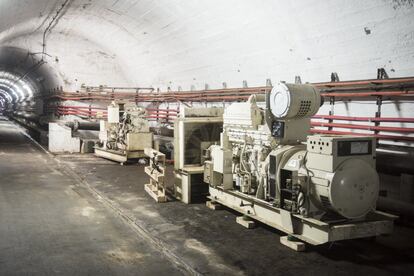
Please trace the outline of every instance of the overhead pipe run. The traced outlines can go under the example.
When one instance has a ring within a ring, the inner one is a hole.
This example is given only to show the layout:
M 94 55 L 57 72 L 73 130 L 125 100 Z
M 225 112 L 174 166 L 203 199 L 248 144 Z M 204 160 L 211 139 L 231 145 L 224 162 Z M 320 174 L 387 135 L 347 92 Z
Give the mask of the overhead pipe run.
M 322 96 L 327 97 L 364 97 L 385 96 L 401 96 L 399 97 L 408 96 L 414 96 L 414 90 L 409 90 L 411 91 L 391 91 L 371 92 L 361 92 L 357 93 L 353 92 L 349 93 L 340 92 L 338 93 L 321 93 Z
M 387 135 L 378 134 L 364 133 L 359 133 L 343 131 L 329 130 L 311 129 L 310 132 L 316 134 L 323 134 L 344 135 L 350 135 L 367 136 L 374 137 L 378 139 L 390 140 L 397 141 L 414 141 L 414 137 L 407 136 Z
M 167 102 L 188 101 L 193 102 L 216 101 L 228 101 L 247 100 L 250 95 L 255 94 L 263 94 L 272 89 L 272 86 L 247 87 L 239 88 L 208 89 L 193 91 L 174 91 L 154 92 L 154 88 L 104 87 L 106 86 L 93 87 L 85 86 L 81 92 L 61 92 L 49 96 L 49 99 L 68 100 L 75 100 L 79 101 L 86 100 L 91 100 L 110 101 L 114 99 L 120 99 L 144 102 Z M 321 95 L 325 97 L 359 97 L 357 98 L 384 96 L 391 97 L 414 97 L 414 77 L 409 78 L 400 78 L 381 80 L 347 81 L 341 82 L 312 83 L 317 87 L 321 90 Z M 368 90 L 373 90 L 370 92 L 365 92 Z M 388 91 L 380 91 L 386 89 Z
M 414 118 L 391 117 L 362 117 L 348 116 L 328 115 L 314 115 L 313 118 L 318 119 L 329 119 L 336 120 L 357 121 L 378 122 L 391 122 L 410 123 L 414 123 Z
M 86 119 L 98 119 L 107 117 L 107 112 L 105 108 L 96 107 L 74 106 L 55 106 L 48 108 L 48 112 L 52 112 L 59 116 L 72 115 L 80 117 Z M 172 123 L 174 119 L 178 116 L 179 111 L 174 109 L 163 109 L 150 108 L 146 109 L 148 113 L 145 118 L 152 120 L 161 121 L 165 123 Z
M 98 131 L 100 130 L 100 126 L 99 122 L 81 121 L 75 120 L 73 121 L 65 122 L 65 125 L 69 127 L 74 131 L 81 130 L 91 130 Z
M 316 86 L 319 87 L 327 86 L 325 87 L 340 87 L 344 86 L 361 85 L 374 85 L 391 84 L 407 82 L 414 82 L 414 77 L 403 77 L 405 78 L 400 78 L 380 79 L 376 79 L 360 80 L 350 81 L 330 82 L 326 82 L 314 83 L 312 84 Z
M 156 91 L 152 88 L 126 87 L 112 87 L 100 86 L 96 87 L 84 86 L 80 92 L 59 92 L 48 96 L 46 100 L 50 103 L 69 100 L 76 101 L 109 102 L 115 100 L 131 101 L 136 103 L 143 102 L 159 103 L 172 102 L 176 103 L 195 102 L 222 102 L 245 101 L 252 95 L 262 95 L 271 90 L 272 86 L 233 88 L 209 89 L 195 91 L 168 91 L 162 92 Z M 408 135 L 414 132 L 412 127 L 398 126 L 379 126 L 381 122 L 396 123 L 414 123 L 414 118 L 405 118 L 383 117 L 379 113 L 374 117 L 364 117 L 332 115 L 314 115 L 312 123 L 314 133 L 334 134 L 373 135 L 379 139 L 397 141 L 414 141 L 414 137 Z M 363 80 L 339 82 L 314 83 L 320 90 L 326 102 L 335 102 L 345 98 L 349 99 L 356 98 L 363 100 L 375 100 L 378 106 L 385 99 L 414 99 L 414 77 L 406 78 Z M 105 117 L 105 110 L 101 110 L 97 107 L 91 107 L 65 106 L 59 105 L 49 109 L 59 115 L 71 115 L 80 116 L 84 118 Z M 178 115 L 171 110 L 163 111 L 159 109 L 155 111 L 148 110 L 149 114 L 148 119 L 162 120 L 164 122 L 169 122 Z M 338 130 L 337 129 L 361 130 L 372 131 L 372 134 Z M 374 125 L 351 124 L 352 121 L 374 123 Z M 378 132 L 387 132 L 400 133 L 403 135 L 386 135 Z M 348 123 L 338 123 L 333 120 L 344 120 Z M 327 120 L 326 123 L 320 120 Z M 320 129 L 325 127 L 328 129 Z
M 179 91 L 171 92 L 173 91 L 156 93 L 143 91 L 144 92 L 135 93 L 135 91 L 125 92 L 115 91 L 103 94 L 99 92 L 65 92 L 48 96 L 49 99 L 82 101 L 83 100 L 95 100 L 102 101 L 123 100 L 142 102 L 167 102 L 188 101 L 195 102 L 214 101 L 247 99 L 252 94 L 261 94 L 271 90 L 271 87 L 254 87 L 256 88 L 230 89 L 221 89 L 197 91 Z
M 104 108 L 94 107 L 72 106 L 58 106 L 50 109 L 50 111 L 55 112 L 59 115 L 72 115 L 90 118 L 105 118 L 107 113 Z M 414 128 L 392 127 L 380 127 L 350 124 L 323 123 L 319 122 L 311 122 L 312 126 L 321 127 L 333 127 L 354 129 L 386 131 L 391 132 L 414 133 Z M 161 109 L 149 108 L 147 117 L 149 119 L 163 119 L 170 122 L 178 116 L 179 111 L 172 109 Z M 414 118 L 382 118 L 360 117 L 352 117 L 342 116 L 341 119 L 346 120 L 374 121 L 380 119 L 385 122 L 414 122 Z M 380 139 L 395 140 L 414 141 L 414 137 L 408 137 L 393 135 L 371 134 L 367 133 L 357 134 L 360 135 L 370 136 L 372 135 Z M 312 128 L 311 133 L 337 134 L 342 135 L 344 134 L 355 135 L 355 133 L 351 132 L 327 130 L 313 129 Z M 324 118 L 327 116 L 321 116 L 315 115 L 314 118 Z M 333 116 L 329 116 L 330 119 Z
M 391 132 L 410 133 L 414 133 L 414 128 L 402 127 L 398 127 L 378 126 L 369 126 L 365 125 L 349 124 L 332 123 L 318 122 L 312 122 L 311 125 L 315 127 L 315 126 L 320 127 L 332 127 L 348 129 L 356 129 L 363 130 L 376 131 Z

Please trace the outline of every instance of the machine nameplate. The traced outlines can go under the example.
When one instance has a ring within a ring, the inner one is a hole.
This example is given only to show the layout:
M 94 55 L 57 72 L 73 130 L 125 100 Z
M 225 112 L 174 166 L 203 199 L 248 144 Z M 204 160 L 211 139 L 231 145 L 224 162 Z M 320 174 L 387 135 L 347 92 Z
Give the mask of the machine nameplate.
M 338 156 L 360 155 L 364 155 L 371 154 L 372 152 L 372 141 L 370 140 L 352 140 L 350 141 L 338 141 Z

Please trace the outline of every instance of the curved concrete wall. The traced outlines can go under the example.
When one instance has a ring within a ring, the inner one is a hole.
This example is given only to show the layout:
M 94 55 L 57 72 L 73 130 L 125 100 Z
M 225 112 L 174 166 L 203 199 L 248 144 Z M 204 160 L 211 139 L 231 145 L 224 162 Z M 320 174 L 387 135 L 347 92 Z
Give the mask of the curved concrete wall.
M 201 89 L 206 82 L 211 87 L 220 87 L 222 82 L 239 87 L 244 79 L 251 85 L 263 85 L 266 79 L 293 81 L 295 75 L 300 75 L 303 81 L 327 81 L 331 72 L 338 72 L 341 80 L 371 78 L 376 77 L 376 68 L 384 67 L 391 77 L 414 75 L 414 12 L 413 1 L 392 0 L 348 1 L 335 1 L 315 0 L 311 1 L 237 0 L 199 0 L 193 1 L 171 0 L 150 0 L 132 1 L 111 0 L 89 1 L 73 0 L 63 11 L 47 38 L 48 64 L 55 68 L 65 90 L 75 90 L 83 83 L 90 85 L 133 85 L 176 88 L 180 86 L 188 89 L 192 84 Z M 0 2 L 0 45 L 17 47 L 40 53 L 42 47 L 42 34 L 57 9 L 64 1 L 32 0 L 5 0 Z
M 345 1 L 333 0 L 286 1 L 278 0 L 98 0 L 69 0 L 68 4 L 59 15 L 47 34 L 45 64 L 29 77 L 38 80 L 46 79 L 40 88 L 46 89 L 61 85 L 65 91 L 75 91 L 82 85 L 139 86 L 151 86 L 164 90 L 168 87 L 188 89 L 193 85 L 196 89 L 221 87 L 224 81 L 230 87 L 241 87 L 244 80 L 251 86 L 264 85 L 269 77 L 273 83 L 281 80 L 292 82 L 298 74 L 304 82 L 329 81 L 331 72 L 337 72 L 342 80 L 376 78 L 376 68 L 385 68 L 390 77 L 414 76 L 414 0 L 371 0 L 367 1 L 349 0 Z M 3 59 L 17 65 L 13 71 L 23 74 L 31 67 L 17 54 L 9 53 L 3 49 L 17 49 L 31 52 L 36 59 L 41 58 L 43 32 L 65 0 L 52 1 L 48 0 L 2 0 L 0 4 L 0 70 L 5 70 Z M 376 105 L 354 102 L 336 106 L 335 114 L 340 115 L 353 114 L 375 116 Z M 384 116 L 414 117 L 412 101 L 387 102 L 383 108 Z M 319 113 L 326 113 L 329 107 L 323 106 Z

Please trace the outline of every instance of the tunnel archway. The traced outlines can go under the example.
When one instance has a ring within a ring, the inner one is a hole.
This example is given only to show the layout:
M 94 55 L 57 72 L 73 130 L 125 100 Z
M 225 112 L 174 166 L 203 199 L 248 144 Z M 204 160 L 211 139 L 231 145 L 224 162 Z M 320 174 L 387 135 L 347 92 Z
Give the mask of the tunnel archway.
M 57 73 L 39 54 L 31 52 L 25 49 L 16 47 L 0 47 L 0 91 L 1 105 L 4 112 L 28 119 L 33 118 L 38 118 L 43 112 L 42 96 L 56 89 L 62 85 L 62 81 Z

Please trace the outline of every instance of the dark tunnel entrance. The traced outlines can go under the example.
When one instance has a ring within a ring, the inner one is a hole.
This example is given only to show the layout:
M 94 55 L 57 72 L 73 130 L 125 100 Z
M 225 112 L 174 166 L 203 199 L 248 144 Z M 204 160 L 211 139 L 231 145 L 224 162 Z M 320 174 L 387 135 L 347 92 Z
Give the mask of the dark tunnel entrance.
M 29 127 L 39 126 L 39 122 L 45 114 L 43 103 L 43 97 L 61 87 L 61 81 L 54 68 L 47 63 L 46 59 L 43 59 L 41 53 L 32 53 L 22 48 L 10 47 L 0 47 L 0 113 Z

